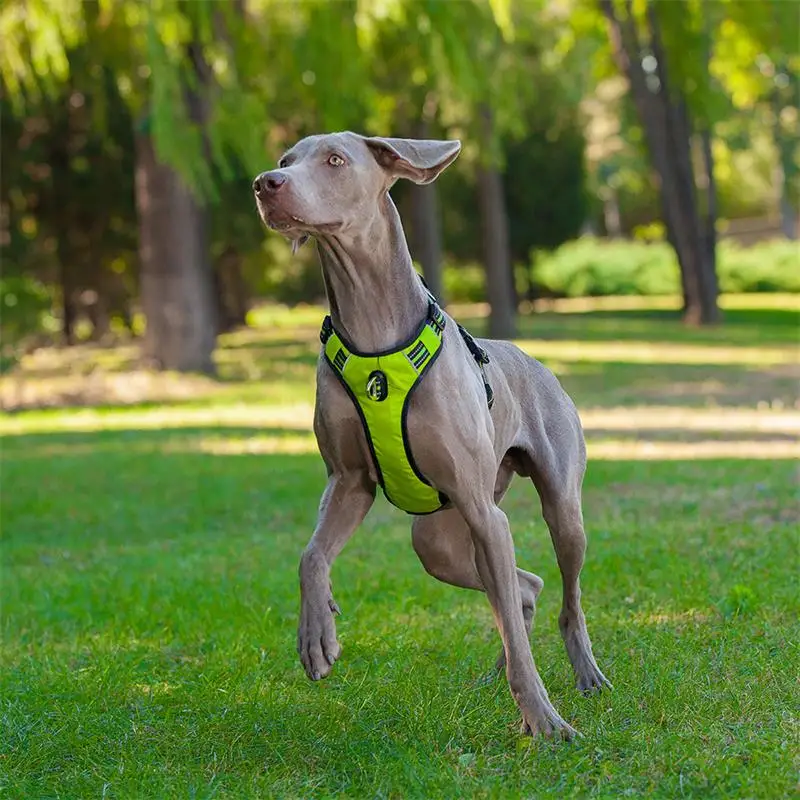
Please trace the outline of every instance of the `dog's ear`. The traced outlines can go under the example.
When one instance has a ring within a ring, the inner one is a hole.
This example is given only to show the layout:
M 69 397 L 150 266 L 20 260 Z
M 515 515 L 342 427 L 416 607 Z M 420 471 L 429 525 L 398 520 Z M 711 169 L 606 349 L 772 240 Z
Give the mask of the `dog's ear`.
M 457 140 L 431 140 L 373 137 L 365 137 L 364 140 L 378 163 L 386 170 L 393 179 L 406 178 L 418 184 L 428 184 L 435 180 L 443 170 L 455 161 L 461 150 L 461 142 Z

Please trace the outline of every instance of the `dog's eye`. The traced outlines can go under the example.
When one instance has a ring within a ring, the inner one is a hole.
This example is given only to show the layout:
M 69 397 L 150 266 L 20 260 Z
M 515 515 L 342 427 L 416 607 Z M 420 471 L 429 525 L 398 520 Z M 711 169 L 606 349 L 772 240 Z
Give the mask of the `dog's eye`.
M 286 157 L 282 157 L 279 161 L 277 166 L 282 169 L 288 166 L 288 160 Z
M 335 167 L 342 166 L 345 160 L 336 154 L 332 154 L 328 159 L 328 164 Z

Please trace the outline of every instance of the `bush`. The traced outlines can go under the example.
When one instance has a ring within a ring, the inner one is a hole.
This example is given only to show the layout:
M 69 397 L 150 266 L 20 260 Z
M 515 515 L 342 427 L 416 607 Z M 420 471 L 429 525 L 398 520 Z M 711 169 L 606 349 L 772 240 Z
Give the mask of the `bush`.
M 8 276 L 0 279 L 0 330 L 4 346 L 16 346 L 27 336 L 42 332 L 45 327 L 45 318 L 52 305 L 52 298 L 47 288 L 38 280 L 22 276 Z
M 306 244 L 293 256 L 290 243 L 283 238 L 273 233 L 268 233 L 259 247 L 246 255 L 243 264 L 243 271 L 252 296 L 268 298 L 272 301 L 292 306 L 304 303 L 325 301 L 325 289 L 320 266 L 315 251 L 313 240 Z
M 534 275 L 542 291 L 550 295 L 571 297 L 621 295 L 672 295 L 680 293 L 680 277 L 676 256 L 667 243 L 648 243 L 636 241 L 607 241 L 584 237 L 563 246 L 553 253 L 539 256 L 534 263 Z M 717 248 L 718 274 L 721 291 L 727 293 L 774 292 L 800 292 L 800 272 L 797 268 L 798 244 L 790 241 L 773 241 L 746 248 L 725 241 Z
M 673 251 L 667 244 L 632 241 L 603 241 L 588 236 L 562 246 L 552 254 L 541 254 L 533 264 L 534 276 L 542 291 L 550 295 L 571 297 L 621 295 L 670 295 L 680 292 L 680 280 L 677 262 Z
M 743 248 L 731 243 L 726 243 L 718 249 L 718 274 L 721 290 L 727 293 L 778 292 L 800 293 L 800 244 L 785 239 L 763 243 L 749 248 Z
M 42 283 L 32 278 L 11 276 L 0 278 L 0 372 L 5 372 L 14 365 L 28 338 L 42 332 L 46 329 L 52 301 L 49 291 Z
M 608 240 L 584 237 L 568 243 L 551 253 L 541 253 L 535 259 L 533 270 L 540 294 L 547 296 L 570 297 L 624 295 L 650 296 L 679 294 L 681 290 L 678 264 L 673 249 L 667 243 L 638 240 Z M 719 283 L 723 293 L 785 292 L 800 293 L 800 272 L 797 268 L 798 246 L 796 242 L 778 240 L 744 248 L 730 242 L 722 242 L 717 250 Z M 291 305 L 324 299 L 324 285 L 313 247 L 308 245 L 292 258 L 289 243 L 272 234 L 246 263 L 246 270 L 253 294 Z M 444 287 L 448 302 L 461 303 L 482 302 L 486 300 L 484 269 L 479 264 L 448 262 L 444 269 Z M 526 283 L 523 265 L 517 265 L 517 287 L 522 290 Z
M 482 266 L 473 264 L 462 264 L 458 265 L 446 265 L 443 274 L 445 295 L 448 302 L 465 303 L 483 302 L 486 298 L 485 285 L 485 273 Z

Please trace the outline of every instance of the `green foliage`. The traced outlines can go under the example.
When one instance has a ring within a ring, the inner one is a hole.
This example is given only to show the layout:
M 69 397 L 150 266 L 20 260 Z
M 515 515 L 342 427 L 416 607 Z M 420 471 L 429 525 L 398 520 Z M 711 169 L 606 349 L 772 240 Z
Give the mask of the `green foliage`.
M 264 146 L 277 123 L 314 130 L 358 126 L 384 103 L 373 87 L 372 74 L 381 68 L 380 36 L 387 31 L 414 54 L 414 65 L 428 65 L 435 84 L 466 99 L 486 96 L 491 65 L 473 57 L 474 49 L 496 34 L 496 22 L 508 27 L 508 4 L 496 1 L 491 8 L 481 1 L 446 3 L 412 0 L 381 3 L 304 0 L 289 4 L 264 0 L 245 5 L 225 0 L 184 3 L 172 0 L 147 5 L 128 0 L 86 2 L 55 0 L 9 0 L 0 11 L 0 31 L 9 46 L 0 72 L 19 113 L 44 93 L 56 95 L 68 81 L 89 94 L 97 80 L 91 69 L 77 71 L 70 65 L 69 50 L 86 45 L 102 64 L 112 65 L 126 100 L 140 127 L 151 131 L 159 156 L 178 170 L 193 190 L 207 198 L 216 198 L 219 181 L 232 178 L 232 158 L 251 174 L 260 169 Z M 206 108 L 201 122 L 188 94 L 196 94 Z M 408 71 L 400 71 L 400 80 L 408 80 Z
M 4 371 L 14 364 L 27 338 L 42 332 L 48 325 L 52 299 L 47 287 L 40 282 L 28 277 L 12 277 L 6 276 L 0 277 L 0 372 Z
M 775 210 L 774 174 L 779 162 L 789 182 L 788 190 L 796 209 L 800 188 L 800 129 L 796 112 L 800 18 L 794 3 L 777 0 L 754 2 L 750 0 L 642 0 L 631 5 L 642 32 L 648 7 L 654 10 L 665 49 L 669 81 L 673 89 L 679 90 L 688 103 L 695 131 L 714 125 L 714 154 L 717 161 L 720 211 L 721 216 L 764 215 Z M 591 190 L 601 198 L 610 191 L 618 195 L 623 218 L 623 230 L 658 217 L 661 212 L 650 183 L 640 124 L 629 114 L 629 100 L 616 94 L 609 98 L 608 89 L 619 77 L 611 55 L 607 29 L 597 3 L 573 2 L 558 31 L 556 46 L 552 54 L 578 89 L 587 118 L 588 160 Z M 626 2 L 614 0 L 616 11 L 625 17 Z
M 512 258 L 515 263 L 525 262 L 531 249 L 550 250 L 577 236 L 587 217 L 588 209 L 584 160 L 585 141 L 577 122 L 563 110 L 547 127 L 530 125 L 524 139 L 507 143 L 504 155 L 507 166 L 504 176 L 504 186 L 509 226 L 509 238 Z
M 800 292 L 800 270 L 798 270 L 798 247 L 796 242 L 780 240 L 761 244 L 747 248 L 725 243 L 718 249 L 718 270 L 722 292 L 738 293 L 753 292 Z
M 533 267 L 536 280 L 545 292 L 558 296 L 573 297 L 623 295 L 673 295 L 679 293 L 680 283 L 678 267 L 674 252 L 667 244 L 626 241 L 604 241 L 586 237 L 565 245 L 552 254 L 538 256 Z M 723 241 L 718 250 L 718 271 L 721 291 L 733 293 L 762 292 L 800 292 L 800 275 L 796 269 L 797 247 L 791 242 L 775 241 L 744 249 Z
M 107 296 L 113 311 L 136 300 L 136 218 L 133 204 L 134 128 L 151 130 L 158 151 L 208 203 L 212 260 L 233 252 L 242 262 L 251 294 L 293 303 L 316 298 L 322 287 L 310 247 L 291 261 L 281 239 L 265 235 L 252 211 L 251 177 L 273 163 L 279 149 L 303 135 L 334 127 L 415 136 L 414 126 L 423 116 L 435 136 L 460 136 L 464 141 L 463 155 L 438 185 L 448 261 L 446 280 L 454 299 L 483 299 L 484 278 L 473 266 L 481 254 L 473 169 L 478 158 L 492 152 L 504 172 L 511 244 L 522 288 L 531 250 L 551 249 L 575 235 L 587 216 L 597 222 L 607 190 L 614 192 L 625 232 L 658 219 L 659 205 L 643 149 L 641 132 L 611 61 L 606 29 L 595 3 L 550 4 L 537 0 L 400 0 L 324 2 L 317 0 L 208 0 L 203 2 L 116 0 L 8 0 L 0 6 L 2 150 L 2 215 L 6 272 L 41 282 L 53 299 L 62 296 L 56 285 L 67 275 L 77 293 L 87 288 Z M 798 195 L 797 18 L 790 3 L 773 0 L 690 0 L 682 4 L 656 0 L 675 80 L 686 92 L 697 119 L 716 122 L 715 152 L 721 215 L 759 215 L 774 204 L 774 173 L 779 158 L 794 198 Z M 629 266 L 578 268 L 565 250 L 566 273 L 581 272 L 569 291 L 655 291 L 672 285 L 672 268 L 652 270 L 643 248 Z M 723 287 L 784 287 L 791 269 L 772 269 L 778 257 L 723 251 L 720 255 Z M 496 142 L 480 141 L 475 110 L 484 103 L 493 106 Z M 206 106 L 203 126 L 187 100 L 187 92 L 202 96 Z M 710 74 L 703 70 L 700 55 L 711 36 Z M 551 284 L 564 292 L 563 278 L 554 277 Z
M 578 234 L 588 212 L 583 153 L 584 141 L 577 119 L 569 110 L 549 105 L 543 93 L 541 105 L 535 109 L 532 105 L 523 111 L 529 119 L 525 135 L 518 137 L 507 134 L 499 141 L 512 260 L 524 264 L 531 249 L 552 249 Z M 480 226 L 476 217 L 476 195 L 479 190 L 473 170 L 457 167 L 438 185 L 441 201 L 445 249 L 453 258 L 467 262 L 476 260 L 480 252 Z
M 558 297 L 625 296 L 674 296 L 679 293 L 680 281 L 674 253 L 663 241 L 609 241 L 583 237 L 575 241 L 569 242 L 552 252 L 537 252 L 530 267 L 540 295 Z M 750 247 L 742 247 L 724 240 L 718 248 L 718 273 L 722 292 L 731 294 L 784 292 L 800 294 L 800 276 L 797 269 L 797 245 L 783 240 L 766 242 Z M 446 295 L 453 303 L 480 303 L 486 301 L 485 273 L 477 263 L 461 263 L 450 261 L 443 270 Z M 516 268 L 517 284 L 521 291 L 528 284 L 525 264 Z M 279 291 L 277 281 L 274 290 Z
M 539 256 L 533 266 L 536 282 L 545 292 L 558 296 L 575 297 L 613 295 L 671 295 L 680 292 L 680 279 L 674 252 L 666 244 L 648 244 L 636 242 L 605 242 L 586 237 L 567 244 L 552 254 Z
M 458 264 L 449 264 L 444 267 L 443 278 L 446 296 L 450 302 L 463 303 L 473 303 L 486 302 L 486 278 L 484 270 L 477 264 L 462 263 Z
M 4 274 L 47 286 L 47 296 L 77 304 L 79 295 L 86 289 L 100 296 L 109 314 L 121 313 L 135 289 L 136 233 L 132 123 L 111 70 L 98 66 L 94 92 L 88 95 L 68 85 L 29 104 L 25 113 L 16 111 L 9 98 L 0 99 L 3 129 L 0 157 L 3 165 L 0 201 L 6 227 Z M 76 74 L 90 69 L 91 54 L 84 45 L 68 51 L 69 66 Z M 99 113 L 107 118 L 103 129 L 95 125 Z
M 266 235 L 258 250 L 248 255 L 245 260 L 246 274 L 255 295 L 291 306 L 303 303 L 324 302 L 325 290 L 321 271 L 313 244 L 307 245 L 294 256 L 285 242 L 275 236 Z

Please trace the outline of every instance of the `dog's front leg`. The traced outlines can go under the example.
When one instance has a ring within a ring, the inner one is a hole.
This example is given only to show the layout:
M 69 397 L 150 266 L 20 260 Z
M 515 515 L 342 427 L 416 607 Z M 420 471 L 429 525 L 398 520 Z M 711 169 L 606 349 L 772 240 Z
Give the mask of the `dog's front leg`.
M 299 571 L 301 591 L 301 609 L 297 642 L 297 650 L 308 677 L 314 681 L 328 676 L 341 651 L 336 636 L 334 614 L 340 611 L 333 599 L 330 578 L 330 569 L 334 560 L 366 515 L 374 500 L 375 489 L 360 473 L 348 473 L 343 475 L 331 474 L 321 500 L 316 528 L 302 556 Z

